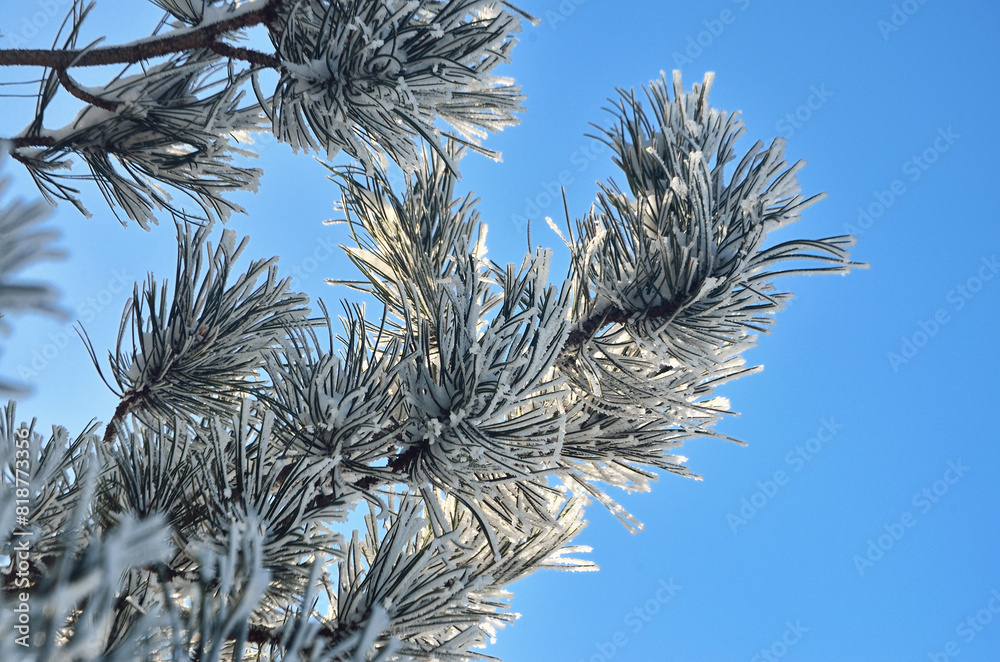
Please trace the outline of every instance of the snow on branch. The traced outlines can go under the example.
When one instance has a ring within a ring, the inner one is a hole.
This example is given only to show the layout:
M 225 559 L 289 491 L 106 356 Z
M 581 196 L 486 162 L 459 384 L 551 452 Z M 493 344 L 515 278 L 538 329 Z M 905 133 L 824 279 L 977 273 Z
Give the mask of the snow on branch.
M 441 156 L 425 150 L 421 165 L 407 178 L 407 191 L 401 199 L 392 194 L 381 170 L 363 180 L 351 177 L 344 186 L 344 201 L 357 246 L 345 249 L 368 281 L 354 286 L 372 292 L 395 318 L 386 330 L 400 339 L 406 358 L 399 365 L 399 390 L 403 394 L 392 441 L 400 449 L 385 468 L 409 485 L 441 487 L 478 513 L 485 531 L 517 536 L 524 526 L 549 521 L 546 511 L 535 507 L 547 498 L 546 476 L 558 458 L 563 431 L 562 399 L 566 394 L 559 379 L 550 374 L 568 327 L 569 291 L 547 283 L 551 253 L 543 250 L 525 258 L 521 267 L 492 265 L 485 260 L 485 226 L 480 225 L 472 197 L 455 198 L 455 176 Z
M 20 486 L 20 497 L 29 514 L 20 525 L 21 530 L 32 532 L 33 572 L 39 573 L 51 570 L 51 565 L 66 551 L 65 540 L 61 532 L 72 525 L 73 513 L 84 486 L 83 477 L 87 475 L 95 461 L 94 452 L 97 440 L 97 424 L 91 424 L 79 435 L 72 439 L 64 427 L 54 426 L 47 438 L 37 428 L 36 421 L 17 423 L 15 402 L 11 401 L 0 412 L 0 487 L 12 493 Z
M 189 494 L 195 497 L 196 522 L 188 522 L 193 543 L 189 550 L 211 550 L 216 554 L 226 553 L 226 529 L 236 526 L 248 531 L 258 531 L 260 536 L 259 550 L 262 566 L 268 570 L 269 578 L 262 596 L 258 597 L 255 610 L 273 612 L 302 594 L 309 576 L 309 564 L 313 559 L 343 555 L 343 538 L 331 529 L 332 524 L 346 519 L 345 501 L 322 491 L 324 476 L 332 463 L 290 456 L 272 435 L 273 413 L 244 400 L 240 413 L 229 422 L 214 421 L 202 435 L 202 441 L 191 454 L 195 472 Z
M 512 618 L 506 586 L 539 568 L 594 569 L 570 543 L 583 526 L 583 507 L 593 497 L 634 530 L 642 526 L 605 492 L 605 485 L 645 491 L 661 471 L 695 478 L 676 451 L 687 439 L 709 436 L 730 405 L 714 388 L 749 372 L 741 357 L 787 299 L 771 282 L 783 274 L 848 272 L 848 236 L 767 244 L 768 232 L 794 222 L 819 197 L 803 198 L 781 141 L 755 146 L 736 164 L 733 145 L 743 132 L 742 121 L 707 105 L 711 76 L 686 93 L 676 73 L 671 97 L 664 77 L 646 90 L 651 112 L 629 91 L 616 104 L 617 124 L 603 131 L 626 184 L 604 183 L 591 210 L 568 228 L 571 263 L 567 281 L 550 285 L 551 251 L 538 249 L 517 265 L 486 260 L 485 231 L 471 195 L 456 196 L 457 164 L 465 149 L 432 126 L 439 115 L 470 140 L 510 119 L 520 102 L 516 89 L 487 75 L 509 50 L 518 18 L 499 3 L 473 1 L 305 0 L 278 7 L 271 35 L 285 63 L 276 104 L 276 131 L 295 146 L 349 152 L 363 165 L 337 169 L 354 244 L 344 250 L 363 278 L 348 284 L 375 297 L 385 307 L 381 322 L 366 320 L 363 306 L 345 304 L 338 337 L 324 306 L 322 320 L 309 319 L 308 300 L 277 278 L 276 257 L 233 271 L 247 243 L 228 230 L 213 248 L 210 222 L 197 227 L 178 221 L 178 259 L 173 288 L 149 278 L 126 305 L 110 367 L 119 405 L 100 439 L 96 422 L 75 439 L 58 427 L 47 440 L 30 424 L 16 425 L 13 405 L 0 418 L 0 556 L 10 557 L 15 537 L 11 515 L 18 454 L 27 454 L 32 488 L 16 494 L 30 503 L 31 516 L 16 524 L 32 533 L 35 555 L 24 575 L 45 615 L 43 659 L 236 659 L 338 661 L 493 659 L 481 651 Z M 16 152 L 50 196 L 78 202 L 75 191 L 51 174 L 70 153 L 84 157 L 111 204 L 146 226 L 159 206 L 186 217 L 157 186 L 164 182 L 193 196 L 209 219 L 233 209 L 219 191 L 250 187 L 256 176 L 228 166 L 231 134 L 258 129 L 267 106 L 239 109 L 237 87 L 245 80 L 227 71 L 220 91 L 209 91 L 217 56 L 202 51 L 98 89 L 80 87 L 62 70 L 44 78 L 42 107 L 59 84 L 91 103 L 67 129 L 48 133 L 33 123 Z M 190 28 L 214 22 L 234 5 L 186 0 L 152 0 Z M 370 507 L 364 530 L 348 538 L 335 529 L 363 497 Z M 40 218 L 40 209 L 15 207 L 0 219 L 20 232 Z M 393 192 L 380 150 L 405 165 L 405 192 Z M 13 625 L 6 608 L 18 576 L 8 566 L 0 599 L 0 626 Z M 26 263 L 0 246 L 0 278 Z M 45 247 L 47 236 L 20 235 L 33 248 Z M 0 641 L 0 656 L 29 660 Z M 329 608 L 324 616 L 316 607 L 323 588 Z
M 78 48 L 79 31 L 95 4 L 75 3 L 67 19 L 62 48 L 47 50 L 0 50 L 0 65 L 44 67 L 34 120 L 8 146 L 14 158 L 25 165 L 46 199 L 68 201 L 86 214 L 75 180 L 92 179 L 123 223 L 131 219 L 147 229 L 161 209 L 180 219 L 226 220 L 233 211 L 244 211 L 228 197 L 233 191 L 255 191 L 261 171 L 232 163 L 236 156 L 255 156 L 238 142 L 250 143 L 249 134 L 268 130 L 295 149 L 318 150 L 331 160 L 342 151 L 372 169 L 389 157 L 408 171 L 418 165 L 422 144 L 429 144 L 456 167 L 442 141 L 455 141 L 497 159 L 499 154 L 479 146 L 487 134 L 517 123 L 523 97 L 511 80 L 493 75 L 493 70 L 508 59 L 524 13 L 512 5 L 484 0 L 255 0 L 241 3 L 186 0 L 152 0 L 173 18 L 174 29 L 142 39 L 119 46 Z M 45 111 L 61 88 L 87 104 L 70 125 L 54 130 L 43 127 Z M 72 68 L 101 64 L 128 64 L 125 70 L 105 86 L 86 87 L 73 80 Z M 265 26 L 276 52 L 266 53 L 235 45 L 255 25 Z M 271 97 L 263 94 L 257 74 L 266 68 L 276 71 L 279 80 Z M 90 173 L 62 172 L 72 168 L 73 156 L 81 160 Z M 258 103 L 241 107 L 240 101 L 251 87 Z M 127 75 L 130 66 L 151 61 L 141 73 Z M 173 198 L 182 194 L 189 204 Z
M 126 576 L 133 568 L 164 561 L 169 553 L 167 529 L 160 518 L 123 518 L 100 531 L 90 518 L 90 505 L 102 463 L 94 453 L 96 424 L 75 439 L 70 439 L 63 428 L 55 428 L 47 441 L 35 429 L 35 422 L 17 424 L 12 402 L 0 414 L 0 546 L 0 556 L 16 561 L 3 567 L 0 597 L 0 628 L 6 634 L 0 641 L 0 656 L 5 660 L 96 659 L 95 650 L 113 652 L 111 659 L 145 658 L 155 650 L 156 640 L 150 635 L 166 623 L 155 615 L 135 614 L 132 627 L 120 628 L 115 607 Z M 15 609 L 24 605 L 23 595 L 30 595 L 28 628 Z M 31 515 L 15 517 L 23 508 Z M 25 460 L 30 470 L 23 470 Z

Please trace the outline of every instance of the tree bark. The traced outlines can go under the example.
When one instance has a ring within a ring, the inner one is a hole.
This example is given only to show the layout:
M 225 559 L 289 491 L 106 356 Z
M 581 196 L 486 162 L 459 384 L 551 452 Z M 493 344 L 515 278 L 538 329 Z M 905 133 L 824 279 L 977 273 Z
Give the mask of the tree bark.
M 280 61 L 276 56 L 231 46 L 218 41 L 220 35 L 261 24 L 273 25 L 277 16 L 277 10 L 284 0 L 271 0 L 262 3 L 260 7 L 240 13 L 235 16 L 199 26 L 177 30 L 124 45 L 82 50 L 18 49 L 0 49 L 0 66 L 39 66 L 59 70 L 75 67 L 130 64 L 170 54 L 203 48 L 212 49 L 224 56 L 247 60 L 254 64 L 273 67 L 280 66 Z

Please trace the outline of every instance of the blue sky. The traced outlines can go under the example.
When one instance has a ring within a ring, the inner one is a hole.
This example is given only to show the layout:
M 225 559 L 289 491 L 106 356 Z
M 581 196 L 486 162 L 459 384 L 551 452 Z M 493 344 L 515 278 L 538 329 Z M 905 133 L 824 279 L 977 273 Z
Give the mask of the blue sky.
M 542 219 L 562 212 L 548 194 L 562 178 L 572 214 L 581 215 L 593 200 L 595 181 L 616 175 L 607 150 L 583 135 L 610 119 L 601 109 L 617 87 L 635 87 L 679 67 L 688 86 L 715 71 L 711 102 L 717 108 L 742 111 L 748 131 L 736 149 L 778 136 L 788 138 L 788 157 L 810 162 L 798 177 L 806 193 L 830 193 L 779 238 L 860 234 L 854 257 L 872 266 L 844 277 L 798 277 L 778 283 L 798 296 L 747 359 L 765 370 L 722 388 L 741 415 L 722 422 L 721 431 L 750 443 L 746 448 L 714 440 L 689 444 L 683 451 L 703 482 L 664 476 L 649 494 L 624 496 L 622 501 L 646 526 L 633 536 L 597 505 L 588 510 L 589 526 L 576 542 L 591 545 L 599 574 L 540 573 L 514 586 L 514 609 L 524 615 L 488 651 L 508 661 L 602 662 L 609 660 L 995 660 L 1000 649 L 1000 453 L 996 429 L 1000 276 L 1000 232 L 985 190 L 995 151 L 1000 12 L 993 2 L 925 0 L 808 3 L 719 0 L 703 3 L 526 0 L 519 5 L 544 21 L 524 34 L 505 73 L 518 79 L 528 98 L 522 123 L 487 141 L 504 154 L 503 164 L 472 155 L 463 161 L 463 186 L 479 194 L 493 259 L 520 262 L 526 243 L 518 218 L 534 214 L 532 240 L 557 249 L 557 275 L 564 273 L 566 253 Z M 321 249 L 343 239 L 320 221 L 334 216 L 335 188 L 320 165 L 266 138 L 259 143 L 265 175 L 258 195 L 240 198 L 250 213 L 229 224 L 249 236 L 252 257 L 278 256 L 298 288 L 331 302 L 349 294 L 322 284 L 325 277 L 352 277 L 347 260 Z M 64 304 L 83 320 L 98 350 L 111 348 L 127 291 L 149 271 L 172 277 L 175 251 L 172 226 L 122 229 L 92 194 L 90 221 L 63 207 L 53 215 L 70 258 L 33 273 L 60 284 Z M 67 321 L 23 317 L 4 341 L 0 372 L 34 369 L 35 394 L 20 403 L 20 413 L 78 429 L 91 417 L 107 420 L 116 403 L 97 378 Z M 2 165 L 22 196 L 34 196 L 30 183 L 12 164 Z M 6 36 L 23 24 L 17 10 L 3 9 Z M 26 124 L 28 115 L 3 114 L 4 134 Z M 128 3 L 138 20 L 149 14 Z

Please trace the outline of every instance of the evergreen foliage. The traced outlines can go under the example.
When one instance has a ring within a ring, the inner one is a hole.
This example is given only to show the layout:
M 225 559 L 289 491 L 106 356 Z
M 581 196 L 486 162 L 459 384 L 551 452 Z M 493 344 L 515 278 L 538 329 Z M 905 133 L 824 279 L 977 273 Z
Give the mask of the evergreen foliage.
M 552 251 L 539 248 L 516 266 L 486 259 L 486 231 L 471 196 L 456 195 L 457 164 L 489 132 L 515 123 L 522 99 L 516 86 L 491 72 L 508 57 L 524 14 L 506 3 L 467 0 L 150 0 L 168 13 L 151 37 L 115 48 L 77 43 L 93 5 L 76 1 L 53 50 L 0 50 L 0 65 L 44 67 L 34 121 L 4 144 L 49 202 L 66 201 L 83 210 L 76 181 L 93 180 L 120 219 L 146 228 L 165 212 L 177 223 L 178 259 L 173 281 L 136 284 L 105 372 L 88 338 L 86 347 L 120 404 L 104 428 L 94 422 L 75 437 L 59 426 L 46 435 L 10 401 L 0 417 L 0 539 L 5 560 L 0 607 L 0 660 L 494 660 L 484 648 L 513 616 L 506 586 L 540 568 L 595 570 L 573 543 L 589 499 L 597 499 L 633 530 L 642 526 L 607 495 L 607 486 L 647 491 L 660 470 L 695 478 L 676 449 L 693 437 L 721 437 L 712 426 L 730 408 L 715 387 L 752 371 L 741 358 L 791 295 L 775 288 L 779 275 L 848 272 L 851 236 L 767 244 L 768 232 L 793 223 L 819 196 L 803 197 L 781 140 L 736 154 L 743 121 L 708 104 L 712 75 L 686 92 L 678 75 L 652 82 L 643 96 L 621 90 L 613 124 L 601 132 L 624 176 L 624 187 L 608 180 L 585 215 L 560 229 L 572 260 L 562 282 L 550 279 Z M 246 241 L 227 228 L 214 246 L 210 231 L 239 207 L 226 195 L 255 188 L 261 171 L 241 166 L 252 134 L 263 131 L 329 159 L 344 151 L 356 165 L 334 168 L 353 242 L 344 252 L 361 274 L 351 285 L 384 306 L 380 319 L 347 301 L 337 322 L 280 278 L 273 258 L 233 273 Z M 51 288 L 15 279 L 26 264 L 55 256 L 40 203 L 5 202 L 0 211 L 0 311 L 58 311 Z M 68 126 L 46 129 L 44 111 L 60 91 L 75 95 L 85 106 Z M 70 75 L 78 66 L 125 66 L 104 87 L 81 87 Z M 239 46 L 249 29 L 262 26 L 270 37 L 271 53 Z M 389 160 L 404 168 L 404 191 L 389 185 Z M 364 527 L 346 535 L 348 517 L 364 511 Z M 269 69 L 277 82 L 269 97 L 260 84 Z M 32 609 L 27 631 L 17 609 L 26 600 Z

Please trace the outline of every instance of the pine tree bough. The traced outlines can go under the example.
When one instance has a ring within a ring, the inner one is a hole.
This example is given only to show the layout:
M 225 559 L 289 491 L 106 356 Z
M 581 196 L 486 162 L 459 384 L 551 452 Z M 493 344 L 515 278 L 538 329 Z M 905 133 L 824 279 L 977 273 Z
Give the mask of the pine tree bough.
M 662 471 L 696 478 L 676 449 L 696 437 L 726 438 L 712 427 L 730 408 L 714 388 L 751 371 L 741 358 L 791 295 L 775 288 L 777 276 L 849 272 L 852 236 L 767 243 L 768 232 L 792 223 L 821 196 L 803 197 L 781 140 L 752 146 L 737 162 L 734 144 L 745 131 L 739 116 L 708 105 L 712 74 L 686 92 L 678 74 L 652 82 L 642 96 L 622 89 L 600 138 L 610 146 L 625 181 L 603 183 L 590 210 L 560 229 L 571 259 L 565 279 L 550 283 L 551 249 L 535 248 L 516 266 L 487 259 L 486 230 L 472 196 L 456 194 L 457 167 L 472 138 L 503 127 L 520 107 L 520 93 L 488 73 L 509 54 L 519 12 L 499 2 L 381 0 L 215 2 L 154 0 L 180 27 L 124 49 L 76 49 L 77 34 L 90 9 L 75 4 L 64 50 L 23 56 L 51 69 L 42 79 L 38 118 L 7 145 L 50 199 L 79 200 L 54 171 L 66 157 L 83 158 L 111 206 L 147 227 L 162 208 L 176 217 L 178 264 L 173 281 L 136 284 L 105 369 L 86 333 L 86 349 L 120 403 L 103 429 L 95 420 L 75 438 L 58 426 L 47 437 L 10 402 L 0 416 L 0 551 L 0 632 L 0 660 L 373 660 L 495 660 L 483 650 L 513 615 L 507 585 L 541 568 L 596 569 L 571 542 L 584 526 L 584 508 L 593 497 L 634 531 L 642 526 L 606 493 L 607 486 L 646 491 Z M 226 229 L 212 245 L 213 223 L 188 224 L 189 213 L 165 196 L 163 184 L 188 193 L 209 221 L 237 209 L 219 191 L 253 189 L 260 171 L 233 166 L 232 135 L 268 129 L 296 147 L 355 156 L 356 165 L 330 168 L 339 187 L 352 244 L 342 248 L 362 278 L 340 282 L 372 296 L 383 306 L 382 318 L 370 319 L 364 306 L 344 301 L 338 324 L 280 277 L 274 257 L 233 273 L 247 240 Z M 44 209 L 18 202 L 0 209 L 0 311 L 56 311 L 52 289 L 11 279 L 28 262 L 53 256 L 50 233 L 34 231 Z M 67 71 L 115 57 L 121 64 L 163 45 L 165 60 L 96 89 L 79 86 Z M 67 129 L 44 130 L 41 112 L 60 88 L 88 105 Z M 255 23 L 267 26 L 276 54 L 260 54 L 221 40 Z M 276 94 L 264 99 L 256 73 L 280 61 Z M 404 190 L 391 187 L 387 158 L 404 167 Z M 30 596 L 31 628 L 17 630 L 22 595 Z M 258 104 L 241 106 L 243 85 L 252 86 Z M 457 138 L 431 127 L 438 117 L 453 125 Z M 368 511 L 359 530 L 349 518 L 360 508 Z
M 444 153 L 442 140 L 457 141 L 497 159 L 499 154 L 479 146 L 486 134 L 517 123 L 523 97 L 515 84 L 490 72 L 508 59 L 524 13 L 509 4 L 476 0 L 251 0 L 243 3 L 157 0 L 176 27 L 121 46 L 79 48 L 79 32 L 95 4 L 75 3 L 59 50 L 0 49 L 0 66 L 43 67 L 36 117 L 21 133 L 5 141 L 13 157 L 27 168 L 47 201 L 68 201 L 87 214 L 73 180 L 93 179 L 124 224 L 131 219 L 147 229 L 161 209 L 182 220 L 223 220 L 242 208 L 226 199 L 230 191 L 254 190 L 261 171 L 232 165 L 233 157 L 256 156 L 248 148 L 252 134 L 269 131 L 296 150 L 318 151 L 331 159 L 343 152 L 371 167 L 386 155 L 407 169 L 416 167 L 422 140 Z M 61 88 L 86 104 L 71 124 L 55 130 L 43 126 L 44 113 Z M 127 64 L 106 86 L 83 88 L 69 74 L 72 68 Z M 267 53 L 234 44 L 256 25 L 265 28 L 275 51 Z M 278 75 L 274 94 L 265 96 L 260 84 L 261 73 L 269 69 Z M 89 173 L 63 173 L 80 159 Z M 249 92 L 257 102 L 241 106 Z M 189 203 L 177 202 L 171 193 L 183 195 Z M 151 62 L 136 74 L 132 65 Z M 437 121 L 442 119 L 453 131 L 443 131 Z

